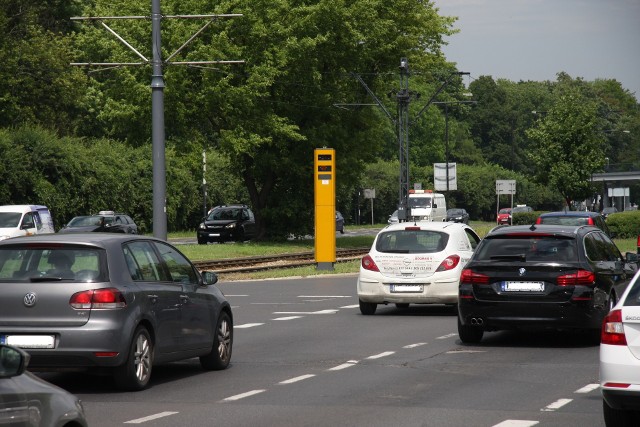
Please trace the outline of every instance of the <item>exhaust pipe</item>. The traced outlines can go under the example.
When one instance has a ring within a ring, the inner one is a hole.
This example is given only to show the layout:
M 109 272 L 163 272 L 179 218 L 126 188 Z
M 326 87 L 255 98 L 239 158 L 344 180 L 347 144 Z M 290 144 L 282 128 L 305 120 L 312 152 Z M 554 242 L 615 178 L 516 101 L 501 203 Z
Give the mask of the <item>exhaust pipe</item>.
M 481 318 L 471 318 L 470 323 L 473 325 L 477 325 L 479 326 L 483 324 L 483 319 Z

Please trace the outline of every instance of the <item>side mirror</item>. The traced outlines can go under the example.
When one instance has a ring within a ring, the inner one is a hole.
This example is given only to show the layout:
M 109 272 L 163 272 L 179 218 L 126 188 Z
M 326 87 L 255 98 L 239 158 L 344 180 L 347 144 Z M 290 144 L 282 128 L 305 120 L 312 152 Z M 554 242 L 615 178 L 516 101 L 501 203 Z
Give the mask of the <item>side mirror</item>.
M 202 273 L 203 281 L 203 285 L 207 286 L 210 285 L 217 283 L 218 279 L 218 277 L 216 273 L 212 271 L 203 271 Z
M 18 348 L 6 345 L 0 345 L 0 378 L 7 378 L 20 375 L 24 373 L 28 364 L 30 356 L 24 351 Z
M 626 261 L 629 262 L 633 262 L 637 263 L 639 259 L 639 255 L 636 253 L 630 252 L 626 252 L 625 257 Z

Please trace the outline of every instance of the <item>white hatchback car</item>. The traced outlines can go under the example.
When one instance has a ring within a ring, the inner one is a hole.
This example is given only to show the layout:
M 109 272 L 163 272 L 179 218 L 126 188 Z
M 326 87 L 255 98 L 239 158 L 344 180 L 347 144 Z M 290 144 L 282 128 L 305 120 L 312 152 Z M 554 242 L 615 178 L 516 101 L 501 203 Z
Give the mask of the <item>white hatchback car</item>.
M 378 233 L 369 252 L 362 260 L 357 285 L 360 310 L 363 315 L 374 315 L 378 304 L 395 303 L 398 308 L 407 307 L 410 303 L 423 304 L 457 304 L 459 279 L 462 270 L 470 258 L 480 239 L 475 231 L 466 224 L 446 222 L 404 222 L 387 226 Z
M 600 355 L 600 382 L 603 399 L 604 420 L 607 427 L 640 426 L 640 271 L 638 271 L 618 302 L 604 319 L 601 336 Z

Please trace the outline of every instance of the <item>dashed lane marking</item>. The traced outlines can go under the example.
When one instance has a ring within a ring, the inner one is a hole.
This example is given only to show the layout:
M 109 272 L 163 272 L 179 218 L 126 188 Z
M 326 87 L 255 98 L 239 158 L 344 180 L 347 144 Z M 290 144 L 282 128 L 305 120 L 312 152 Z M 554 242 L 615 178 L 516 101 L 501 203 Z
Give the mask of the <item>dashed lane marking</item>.
M 172 415 L 178 414 L 180 412 L 174 412 L 167 411 L 155 414 L 145 417 L 123 422 L 126 424 L 140 424 L 145 422 L 154 420 Z
M 304 316 L 288 316 L 286 317 L 282 317 L 271 319 L 274 320 L 289 320 L 301 318 Z
M 262 393 L 266 391 L 265 389 L 260 389 L 258 390 L 254 390 L 229 397 L 222 400 L 223 402 L 230 401 L 235 401 L 248 397 Z
M 395 351 L 387 351 L 382 353 L 381 353 L 367 357 L 367 359 L 376 359 L 384 357 L 391 355 L 395 353 Z
M 264 323 L 248 323 L 246 324 L 236 325 L 235 324 L 234 329 L 238 329 L 249 328 L 264 325 Z
M 445 335 L 435 338 L 438 339 L 445 339 L 457 336 L 459 334 L 455 333 L 452 333 Z
M 491 427 L 528 427 L 533 426 L 539 424 L 539 421 L 525 420 L 506 420 L 502 422 Z
M 289 384 L 293 383 L 307 379 L 311 378 L 315 376 L 314 374 L 306 374 L 308 375 L 304 375 L 293 378 L 286 380 L 280 382 L 279 384 Z
M 359 304 L 354 304 L 356 305 L 350 305 L 339 307 L 342 309 L 359 308 Z
M 556 410 L 564 406 L 572 401 L 574 399 L 558 399 L 558 400 L 554 402 L 542 409 L 540 410 L 542 411 L 551 412 Z
M 590 384 L 588 385 L 583 387 L 575 391 L 575 393 L 588 393 L 599 388 L 600 386 L 600 384 Z
M 407 345 L 402 347 L 402 348 L 409 349 L 418 347 L 429 344 L 425 342 L 420 342 L 422 343 L 416 343 Z
M 327 371 L 336 371 L 348 368 L 354 366 L 359 362 L 355 360 L 351 360 L 347 362 L 337 366 L 327 369 Z

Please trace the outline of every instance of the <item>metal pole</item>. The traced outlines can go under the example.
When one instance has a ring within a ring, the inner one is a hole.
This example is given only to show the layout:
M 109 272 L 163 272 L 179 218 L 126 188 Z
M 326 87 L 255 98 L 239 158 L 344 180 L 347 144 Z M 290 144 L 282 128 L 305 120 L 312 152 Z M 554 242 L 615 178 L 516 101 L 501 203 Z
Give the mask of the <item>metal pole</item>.
M 165 138 L 164 111 L 164 100 L 163 93 L 164 87 L 163 68 L 161 56 L 161 22 L 162 18 L 160 4 L 160 0 L 152 0 L 152 9 L 151 13 L 152 25 L 152 55 L 153 72 L 151 81 L 152 97 L 152 146 L 153 168 L 153 236 L 163 240 L 167 240 L 166 191 Z
M 449 197 L 449 143 L 448 120 L 448 103 L 445 103 L 445 142 L 446 172 L 446 187 L 447 197 Z
M 203 155 L 203 176 L 202 180 L 203 190 L 203 217 L 207 217 L 207 196 L 206 175 L 206 148 L 203 148 L 202 157 Z

